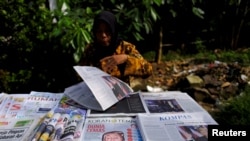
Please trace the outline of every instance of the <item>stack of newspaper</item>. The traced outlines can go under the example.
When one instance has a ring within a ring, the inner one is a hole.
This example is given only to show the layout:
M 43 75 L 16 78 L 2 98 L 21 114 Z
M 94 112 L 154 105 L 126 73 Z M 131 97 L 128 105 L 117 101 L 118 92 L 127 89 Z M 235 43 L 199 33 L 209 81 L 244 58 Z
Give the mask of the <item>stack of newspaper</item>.
M 63 93 L 59 93 L 41 92 L 33 91 L 28 94 L 11 94 L 1 93 L 0 96 L 0 141 L 4 140 L 5 141 L 12 141 L 16 140 L 18 141 L 26 139 L 32 132 L 42 119 L 44 115 L 55 108 L 57 106 L 63 95 Z
M 42 92 L 33 91 L 28 94 L 12 94 L 0 93 L 0 116 L 1 114 L 0 123 L 0 141 L 37 141 L 54 140 L 52 141 L 61 140 L 70 140 L 74 141 L 81 140 L 82 136 L 82 131 L 85 120 L 86 112 L 87 110 L 72 106 L 69 105 L 65 102 L 70 100 L 62 93 L 58 93 Z

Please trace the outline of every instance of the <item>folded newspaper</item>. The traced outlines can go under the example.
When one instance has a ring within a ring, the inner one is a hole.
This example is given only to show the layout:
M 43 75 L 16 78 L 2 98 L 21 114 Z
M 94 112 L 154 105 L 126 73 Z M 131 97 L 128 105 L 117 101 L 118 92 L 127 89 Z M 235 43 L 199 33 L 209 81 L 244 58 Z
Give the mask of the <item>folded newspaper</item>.
M 87 109 L 91 109 L 99 111 L 103 111 L 107 109 L 127 96 L 134 91 L 133 90 L 127 83 L 126 83 L 117 78 L 110 75 L 106 73 L 98 68 L 90 66 L 74 66 L 74 68 L 79 75 L 84 81 L 81 82 L 72 86 L 66 88 L 64 92 L 66 96 L 83 106 Z
M 216 125 L 218 124 L 208 113 L 204 112 L 195 112 L 191 113 L 181 113 L 159 114 L 148 115 L 144 114 L 138 114 L 136 118 L 136 121 L 141 134 L 143 139 L 143 141 L 197 141 L 202 139 L 205 141 L 209 140 L 208 139 L 208 125 Z

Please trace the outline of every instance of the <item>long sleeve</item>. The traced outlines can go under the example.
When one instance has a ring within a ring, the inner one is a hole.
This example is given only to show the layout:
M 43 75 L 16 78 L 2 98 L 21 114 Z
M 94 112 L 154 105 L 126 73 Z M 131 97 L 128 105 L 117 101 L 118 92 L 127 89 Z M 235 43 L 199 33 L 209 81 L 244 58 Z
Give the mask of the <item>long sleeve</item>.
M 132 44 L 128 42 L 124 41 L 123 40 L 116 50 L 116 54 L 127 54 L 128 56 L 127 60 L 125 63 L 125 67 L 124 72 L 121 72 L 121 75 L 125 76 L 123 77 L 130 76 L 142 77 L 142 78 L 150 76 L 152 73 L 152 67 L 151 63 L 150 63 L 146 60 L 143 57 L 136 48 L 135 45 Z

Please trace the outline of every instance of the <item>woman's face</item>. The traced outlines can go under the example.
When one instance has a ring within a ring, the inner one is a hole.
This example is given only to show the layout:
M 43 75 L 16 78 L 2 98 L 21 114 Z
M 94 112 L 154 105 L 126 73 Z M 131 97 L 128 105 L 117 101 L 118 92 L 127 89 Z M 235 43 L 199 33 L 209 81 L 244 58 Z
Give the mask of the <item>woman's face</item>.
M 106 23 L 104 22 L 100 22 L 97 27 L 97 30 L 95 31 L 95 35 L 98 43 L 103 46 L 109 46 L 111 42 L 111 33 L 110 29 Z

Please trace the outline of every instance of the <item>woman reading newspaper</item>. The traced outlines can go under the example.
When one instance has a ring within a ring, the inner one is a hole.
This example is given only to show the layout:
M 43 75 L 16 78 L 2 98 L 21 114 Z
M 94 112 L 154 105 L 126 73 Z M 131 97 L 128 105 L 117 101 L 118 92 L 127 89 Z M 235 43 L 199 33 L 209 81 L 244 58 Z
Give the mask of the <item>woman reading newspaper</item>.
M 94 19 L 93 30 L 92 28 L 93 34 L 93 43 L 87 45 L 83 53 L 82 57 L 80 61 L 80 65 L 90 66 L 94 66 L 99 68 L 113 76 L 114 76 L 129 84 L 131 77 L 139 77 L 146 78 L 152 74 L 152 66 L 149 62 L 145 60 L 136 48 L 134 44 L 128 42 L 118 37 L 118 31 L 116 18 L 114 14 L 107 11 L 103 11 L 97 15 Z

